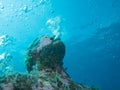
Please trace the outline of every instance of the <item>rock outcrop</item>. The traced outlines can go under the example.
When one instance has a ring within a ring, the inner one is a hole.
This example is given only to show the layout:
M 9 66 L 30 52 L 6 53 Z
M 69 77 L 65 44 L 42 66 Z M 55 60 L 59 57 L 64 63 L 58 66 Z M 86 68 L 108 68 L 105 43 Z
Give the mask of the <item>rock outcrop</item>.
M 94 89 L 87 87 L 86 87 L 81 84 L 80 84 L 73 82 L 69 75 L 68 75 L 63 67 L 63 60 L 65 53 L 65 46 L 63 42 L 59 39 L 55 39 L 54 41 L 54 37 L 53 37 L 43 36 L 45 37 L 38 38 L 35 40 L 33 42 L 30 46 L 27 51 L 26 60 L 25 65 L 26 63 L 27 71 L 29 72 L 22 74 L 24 73 L 15 73 L 10 75 L 6 75 L 2 77 L 0 77 L 0 90 L 94 90 Z

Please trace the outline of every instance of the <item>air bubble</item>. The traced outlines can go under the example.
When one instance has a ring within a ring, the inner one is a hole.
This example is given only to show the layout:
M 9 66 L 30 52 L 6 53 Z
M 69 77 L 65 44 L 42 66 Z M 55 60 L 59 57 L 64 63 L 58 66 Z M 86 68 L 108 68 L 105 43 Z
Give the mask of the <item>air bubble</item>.
M 28 7 L 25 5 L 23 8 L 23 10 L 25 13 L 28 12 Z
M 33 8 L 32 6 L 28 7 L 29 6 L 25 5 L 24 6 L 21 10 L 25 12 L 26 13 L 30 12 Z
M 3 3 L 0 3 L 0 10 L 1 12 L 4 8 L 5 7 L 1 4 Z
M 60 28 L 61 18 L 57 16 L 53 18 L 47 20 L 46 25 L 47 27 L 52 33 L 55 37 L 54 39 L 56 39 L 60 37 L 61 35 L 60 29 L 61 27 Z
M 4 9 L 4 6 L 1 6 L 1 9 Z

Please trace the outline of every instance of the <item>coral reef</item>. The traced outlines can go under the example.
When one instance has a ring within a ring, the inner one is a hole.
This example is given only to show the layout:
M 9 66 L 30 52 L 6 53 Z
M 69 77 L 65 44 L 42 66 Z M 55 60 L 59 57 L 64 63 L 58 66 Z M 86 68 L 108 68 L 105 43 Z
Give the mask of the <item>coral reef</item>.
M 63 67 L 63 60 L 65 53 L 65 46 L 63 42 L 59 39 L 54 39 L 54 37 L 44 36 L 39 38 L 38 38 L 35 40 L 33 42 L 30 46 L 27 51 L 26 58 L 26 62 L 25 62 L 27 69 L 28 72 L 24 73 L 15 73 L 7 75 L 0 77 L 0 90 L 93 90 L 93 89 L 74 82 L 72 80 L 66 72 L 64 68 Z
M 26 58 L 26 62 L 27 70 L 30 72 L 33 68 L 34 64 L 35 65 L 39 66 L 37 68 L 40 70 L 47 68 L 50 68 L 54 70 L 58 67 L 61 67 L 62 69 L 63 60 L 65 53 L 65 46 L 61 40 L 59 39 L 54 40 L 54 37 L 51 37 L 51 38 L 47 36 L 43 36 L 45 37 L 38 38 L 34 41 L 33 42 L 31 46 L 29 47 Z

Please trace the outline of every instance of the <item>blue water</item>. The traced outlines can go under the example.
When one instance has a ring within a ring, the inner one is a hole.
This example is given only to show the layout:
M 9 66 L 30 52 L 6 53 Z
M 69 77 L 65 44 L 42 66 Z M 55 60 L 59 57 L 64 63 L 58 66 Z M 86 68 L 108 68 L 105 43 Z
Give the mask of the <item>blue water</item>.
M 64 60 L 64 67 L 68 67 L 67 71 L 75 82 L 78 82 L 88 86 L 94 86 L 99 88 L 102 90 L 120 90 L 120 33 L 120 0 L 67 0 L 69 1 L 61 0 L 33 0 L 22 0 L 18 1 L 14 0 L 0 0 L 0 57 L 0 73 L 1 75 L 5 73 L 11 72 L 12 70 L 20 72 L 24 72 L 26 71 L 24 63 L 25 59 L 25 53 L 28 47 L 36 37 L 48 34 L 49 35 L 54 35 L 54 31 L 57 30 L 57 34 L 55 32 L 55 35 L 59 34 L 66 46 L 66 54 Z

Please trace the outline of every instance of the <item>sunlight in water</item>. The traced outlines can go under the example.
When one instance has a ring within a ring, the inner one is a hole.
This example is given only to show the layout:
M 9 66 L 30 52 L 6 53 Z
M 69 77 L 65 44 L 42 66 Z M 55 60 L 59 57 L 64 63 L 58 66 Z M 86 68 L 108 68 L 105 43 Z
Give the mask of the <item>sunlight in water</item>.
M 52 8 L 52 6 L 50 0 L 27 0 L 25 1 L 23 0 L 15 2 L 14 0 L 11 1 L 7 0 L 6 1 L 2 0 L 0 2 L 0 42 L 0 75 L 7 74 L 13 70 L 14 65 L 15 66 L 15 70 L 13 71 L 22 71 L 17 69 L 18 67 L 18 61 L 24 69 L 24 67 L 25 67 L 23 63 L 24 63 L 24 58 L 26 50 L 32 41 L 33 40 L 37 37 L 39 36 L 46 35 L 54 36 L 54 39 L 61 37 L 63 32 L 62 33 L 61 26 L 62 19 L 60 16 L 54 15 Z M 38 49 L 41 49 L 42 45 L 41 47 Z M 29 37 L 29 41 L 28 39 Z

